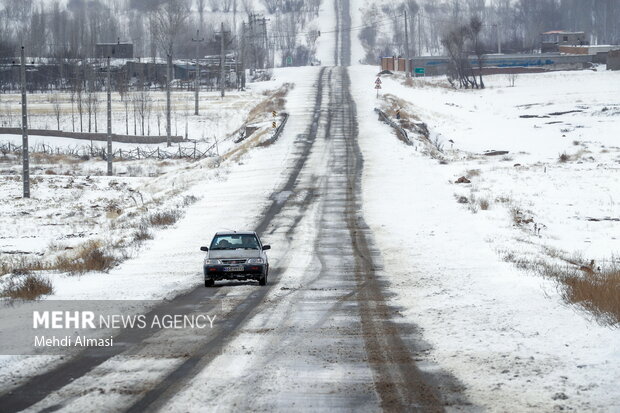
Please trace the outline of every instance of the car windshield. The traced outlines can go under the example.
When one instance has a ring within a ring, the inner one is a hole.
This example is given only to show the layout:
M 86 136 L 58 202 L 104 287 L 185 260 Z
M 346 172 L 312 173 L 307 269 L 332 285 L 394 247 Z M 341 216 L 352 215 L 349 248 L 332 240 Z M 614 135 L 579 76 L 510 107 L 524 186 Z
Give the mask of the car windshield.
M 215 250 L 224 250 L 247 249 L 259 249 L 258 241 L 255 235 L 251 234 L 230 234 L 228 235 L 216 235 L 212 241 L 210 249 Z

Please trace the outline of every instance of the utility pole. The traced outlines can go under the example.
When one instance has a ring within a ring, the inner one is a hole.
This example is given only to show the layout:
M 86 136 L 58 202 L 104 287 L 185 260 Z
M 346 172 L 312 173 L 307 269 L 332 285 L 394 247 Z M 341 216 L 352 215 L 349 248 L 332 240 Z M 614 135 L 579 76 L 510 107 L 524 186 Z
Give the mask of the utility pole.
M 110 55 L 107 58 L 107 175 L 112 177 L 113 173 L 113 163 L 112 140 L 112 116 L 111 83 Z
M 205 40 L 204 38 L 199 38 L 199 30 L 197 30 L 196 39 L 192 38 L 192 42 L 196 42 L 196 62 L 195 85 L 195 111 L 194 115 L 199 115 L 199 98 L 200 78 L 200 74 L 199 51 L 199 44 Z
M 421 13 L 422 12 L 418 11 L 418 55 L 421 56 L 422 56 L 421 42 Z
M 23 182 L 23 198 L 30 198 L 30 188 L 29 165 L 28 122 L 27 104 L 26 85 L 25 54 L 25 49 L 23 45 L 21 48 L 21 81 L 22 103 L 22 147 L 23 169 L 23 174 L 22 178 Z
M 220 44 L 221 48 L 220 63 L 220 79 L 221 95 L 222 99 L 225 95 L 225 53 L 224 24 L 222 21 L 221 26 L 221 30 L 220 34 L 221 40 Z
M 241 62 L 241 88 L 244 89 L 245 87 L 245 49 L 246 39 L 245 26 L 245 22 L 242 22 L 242 25 L 241 54 L 240 58 Z
M 267 33 L 267 29 L 266 25 L 267 19 L 263 17 L 262 21 L 263 31 L 264 46 L 266 55 L 266 67 L 270 66 L 271 57 L 270 59 L 270 51 L 268 41 Z
M 496 24 L 494 25 L 496 28 L 497 42 L 497 46 L 498 54 L 500 54 L 502 53 L 501 48 L 501 41 L 499 24 Z
M 171 76 L 172 58 L 171 54 L 167 54 L 167 65 L 166 88 L 166 119 L 167 147 L 171 147 Z
M 405 65 L 406 77 L 410 77 L 410 60 L 409 62 L 410 56 L 409 44 L 408 31 L 408 25 L 407 12 L 405 9 L 404 13 L 405 29 L 405 58 L 406 60 Z

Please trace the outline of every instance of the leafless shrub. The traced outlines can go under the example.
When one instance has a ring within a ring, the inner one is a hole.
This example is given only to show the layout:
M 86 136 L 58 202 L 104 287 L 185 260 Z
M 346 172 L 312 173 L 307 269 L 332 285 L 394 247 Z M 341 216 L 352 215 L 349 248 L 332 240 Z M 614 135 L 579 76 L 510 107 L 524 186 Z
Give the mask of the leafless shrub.
M 518 77 L 518 74 L 516 73 L 509 73 L 511 74 L 507 74 L 506 77 L 508 80 L 510 88 L 515 86 L 515 83 Z
M 142 166 L 136 165 L 130 165 L 128 166 L 127 167 L 127 172 L 130 177 L 136 177 L 145 176 L 144 170 Z
M 481 172 L 479 169 L 471 169 L 466 172 L 466 177 L 469 178 L 480 176 Z
M 8 285 L 2 293 L 2 296 L 13 299 L 34 300 L 43 295 L 48 295 L 53 293 L 54 289 L 50 280 L 40 275 L 29 274 L 25 277 L 20 278 L 18 281 L 10 280 Z
M 198 201 L 198 198 L 196 196 L 192 195 L 186 195 L 188 196 L 184 196 L 182 205 L 185 207 L 187 207 L 193 204 Z
M 478 200 L 478 206 L 479 206 L 481 210 L 488 210 L 490 206 L 490 204 L 489 200 L 485 198 L 482 198 Z
M 133 240 L 137 242 L 142 242 L 148 240 L 153 239 L 153 236 L 149 229 L 147 224 L 143 222 L 142 222 L 134 232 L 133 235 Z
M 529 224 L 533 222 L 533 218 L 526 216 L 526 214 L 521 208 L 514 206 L 510 209 L 510 211 L 513 223 L 518 226 L 525 224 Z
M 437 136 L 433 139 L 432 144 L 437 151 L 442 152 L 443 152 L 443 144 L 439 138 L 438 136 Z
M 169 210 L 155 213 L 151 214 L 148 218 L 148 223 L 154 226 L 168 226 L 173 224 L 180 218 L 181 214 L 179 210 L 175 209 L 173 210 Z
M 0 262 L 0 275 L 12 273 L 14 275 L 25 275 L 29 274 L 34 271 L 40 271 L 48 268 L 46 266 L 42 261 L 37 259 L 33 260 L 26 257 L 22 257 L 15 259 L 7 259 Z
M 570 156 L 564 152 L 565 153 L 560 154 L 559 157 L 558 161 L 561 163 L 565 163 L 569 161 L 570 160 Z
M 99 271 L 104 272 L 109 270 L 119 262 L 115 257 L 107 252 L 102 246 L 101 242 L 91 240 L 83 244 L 69 254 L 62 255 L 56 258 L 52 269 L 73 274 L 77 274 L 92 271 Z

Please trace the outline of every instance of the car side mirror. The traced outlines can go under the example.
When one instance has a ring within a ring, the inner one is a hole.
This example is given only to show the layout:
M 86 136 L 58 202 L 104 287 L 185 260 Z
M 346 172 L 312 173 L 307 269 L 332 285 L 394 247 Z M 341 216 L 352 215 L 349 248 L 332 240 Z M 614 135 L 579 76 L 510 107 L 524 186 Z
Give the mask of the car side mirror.
M 208 251 L 208 247 L 204 246 L 200 247 L 200 250 L 203 251 L 207 252 Z
M 271 249 L 271 246 L 269 245 L 263 245 L 262 249 L 263 251 Z

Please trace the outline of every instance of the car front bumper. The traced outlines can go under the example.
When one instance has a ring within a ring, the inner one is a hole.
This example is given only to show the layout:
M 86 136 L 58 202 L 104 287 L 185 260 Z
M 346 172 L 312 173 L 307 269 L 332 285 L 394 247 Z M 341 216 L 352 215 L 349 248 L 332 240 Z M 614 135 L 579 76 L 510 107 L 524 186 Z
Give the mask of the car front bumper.
M 205 280 L 212 280 L 235 279 L 241 280 L 250 279 L 260 279 L 265 273 L 267 264 L 245 264 L 241 265 L 208 265 L 204 266 L 204 274 Z M 238 267 L 233 270 L 231 270 L 231 267 Z

